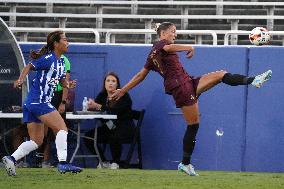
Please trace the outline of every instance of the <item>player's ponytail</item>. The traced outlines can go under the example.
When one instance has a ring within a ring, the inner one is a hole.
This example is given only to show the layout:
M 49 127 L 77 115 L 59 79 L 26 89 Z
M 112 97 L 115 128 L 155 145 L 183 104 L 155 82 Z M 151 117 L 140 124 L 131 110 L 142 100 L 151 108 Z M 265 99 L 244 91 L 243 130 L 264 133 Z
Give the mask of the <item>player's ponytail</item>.
M 33 61 L 34 60 L 45 54 L 48 54 L 48 48 L 46 44 L 45 46 L 44 46 L 39 50 L 38 51 L 32 50 L 30 52 L 30 57 Z
M 64 34 L 64 32 L 60 30 L 59 30 L 52 32 L 48 34 L 47 39 L 47 44 L 43 46 L 40 50 L 36 51 L 35 50 L 31 50 L 30 54 L 30 58 L 33 60 L 37 59 L 43 55 L 47 54 L 54 50 L 54 42 L 59 42 L 61 38 L 61 34 Z

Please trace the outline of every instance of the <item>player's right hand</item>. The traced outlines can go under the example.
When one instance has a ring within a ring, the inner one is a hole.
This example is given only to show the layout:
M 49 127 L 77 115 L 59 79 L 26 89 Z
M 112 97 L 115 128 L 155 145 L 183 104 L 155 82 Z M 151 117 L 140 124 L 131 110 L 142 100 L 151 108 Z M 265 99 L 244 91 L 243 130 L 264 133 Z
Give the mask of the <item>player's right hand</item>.
M 113 94 L 111 95 L 110 100 L 118 100 L 126 93 L 122 90 L 120 89 L 116 89 L 118 90 L 115 90 Z

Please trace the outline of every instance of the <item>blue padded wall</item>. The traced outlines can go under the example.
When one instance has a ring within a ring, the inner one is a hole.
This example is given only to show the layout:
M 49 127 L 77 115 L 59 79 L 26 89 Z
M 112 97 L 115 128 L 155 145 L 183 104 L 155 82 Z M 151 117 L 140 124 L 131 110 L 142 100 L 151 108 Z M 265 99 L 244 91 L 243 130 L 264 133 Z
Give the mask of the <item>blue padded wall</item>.
M 272 65 L 272 70 L 277 69 L 271 83 L 260 89 L 244 86 L 232 87 L 221 83 L 213 89 L 201 95 L 199 103 L 201 116 L 200 129 L 197 138 L 198 142 L 192 160 L 197 169 L 207 170 L 262 171 L 283 171 L 284 167 L 278 167 L 283 159 L 283 152 L 281 148 L 284 139 L 280 137 L 281 131 L 281 113 L 282 104 L 279 100 L 273 101 L 271 96 L 276 93 L 278 98 L 280 95 L 281 81 L 274 78 L 280 78 L 281 55 L 282 48 L 266 48 L 229 47 L 196 46 L 195 56 L 191 59 L 185 59 L 185 53 L 180 53 L 181 62 L 189 73 L 196 76 L 218 70 L 226 70 L 232 73 L 237 73 L 246 75 L 260 73 Z M 143 168 L 150 169 L 176 169 L 182 155 L 182 141 L 186 124 L 180 111 L 176 108 L 172 97 L 164 93 L 162 78 L 156 73 L 150 72 L 146 79 L 138 86 L 130 91 L 134 109 L 146 108 L 146 112 L 141 133 L 143 160 Z M 75 108 L 80 110 L 83 96 L 94 97 L 102 87 L 103 75 L 109 71 L 115 71 L 120 77 L 122 86 L 129 81 L 143 66 L 151 47 L 146 45 L 71 45 L 67 55 L 70 59 L 72 66 L 71 72 L 72 78 L 78 80 L 78 85 L 76 89 Z M 30 48 L 37 49 L 39 45 L 24 44 L 20 46 L 26 55 Z M 84 127 L 89 127 L 92 123 L 86 122 Z M 274 111 L 273 116 L 264 116 L 269 114 Z M 271 161 L 266 160 L 267 154 Z M 271 92 L 274 86 L 276 91 Z M 269 162 L 273 163 L 272 167 Z
M 246 99 L 247 87 L 243 86 L 232 87 L 221 83 L 217 86 L 201 95 L 199 101 L 201 118 L 200 125 L 200 129 L 198 135 L 196 149 L 193 158 L 193 164 L 198 165 L 198 169 L 213 170 L 234 170 L 238 171 L 242 169 L 243 147 L 243 137 L 245 118 Z M 191 61 L 182 59 L 187 70 L 194 75 L 200 75 L 218 70 L 226 70 L 232 73 L 247 74 L 247 48 L 241 47 L 219 47 L 215 48 L 207 47 L 197 47 L 195 55 Z M 224 134 L 221 136 L 216 134 L 217 131 Z
M 284 48 L 280 47 L 260 47 L 258 48 L 250 48 L 249 58 L 250 60 L 249 69 L 249 73 L 252 74 L 260 73 L 266 70 L 271 69 L 273 72 L 273 76 L 269 82 L 260 89 L 250 88 L 248 92 L 248 104 L 247 117 L 246 148 L 245 163 L 246 171 L 264 171 L 279 172 L 284 171 L 284 139 L 283 135 L 284 131 L 284 101 L 280 99 L 284 96 L 284 81 L 283 74 L 284 66 L 283 62 L 284 58 Z

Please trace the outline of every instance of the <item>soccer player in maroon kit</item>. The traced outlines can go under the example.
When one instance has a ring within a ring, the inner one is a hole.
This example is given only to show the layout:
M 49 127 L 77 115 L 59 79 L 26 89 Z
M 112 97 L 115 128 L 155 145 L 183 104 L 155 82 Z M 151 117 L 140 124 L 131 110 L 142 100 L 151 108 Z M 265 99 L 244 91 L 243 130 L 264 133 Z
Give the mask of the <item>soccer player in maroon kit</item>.
M 196 136 L 199 126 L 199 119 L 198 98 L 200 94 L 208 90 L 221 82 L 232 86 L 241 85 L 248 85 L 250 84 L 258 88 L 271 77 L 273 71 L 269 70 L 254 77 L 249 77 L 237 74 L 232 74 L 222 70 L 220 71 L 213 72 L 197 77 L 190 76 L 181 65 L 179 58 L 176 52 L 181 51 L 187 51 L 186 57 L 191 58 L 194 53 L 194 48 L 189 45 L 174 44 L 177 35 L 176 32 L 176 27 L 173 23 L 167 22 L 162 22 L 157 28 L 157 33 L 159 36 L 159 41 L 155 42 L 148 56 L 147 61 L 143 68 L 123 87 L 117 90 L 111 97 L 115 99 L 118 99 L 131 89 L 144 80 L 150 70 L 157 72 L 164 78 L 164 87 L 166 93 L 172 95 L 175 101 L 177 108 L 181 108 L 184 117 L 187 123 L 187 128 L 183 140 L 183 155 L 182 162 L 178 165 L 178 169 L 192 176 L 198 176 L 190 162 L 192 153 L 196 142 Z

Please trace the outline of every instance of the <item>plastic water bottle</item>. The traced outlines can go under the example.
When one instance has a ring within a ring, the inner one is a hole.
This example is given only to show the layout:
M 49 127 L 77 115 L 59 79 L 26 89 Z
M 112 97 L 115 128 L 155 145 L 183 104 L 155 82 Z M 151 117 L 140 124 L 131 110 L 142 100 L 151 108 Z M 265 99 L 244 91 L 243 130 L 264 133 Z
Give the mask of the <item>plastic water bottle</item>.
M 88 101 L 87 97 L 84 97 L 82 104 L 82 111 L 87 111 L 88 109 Z

